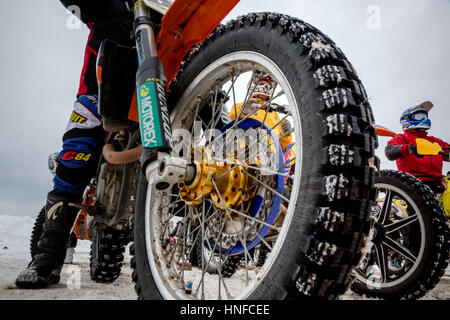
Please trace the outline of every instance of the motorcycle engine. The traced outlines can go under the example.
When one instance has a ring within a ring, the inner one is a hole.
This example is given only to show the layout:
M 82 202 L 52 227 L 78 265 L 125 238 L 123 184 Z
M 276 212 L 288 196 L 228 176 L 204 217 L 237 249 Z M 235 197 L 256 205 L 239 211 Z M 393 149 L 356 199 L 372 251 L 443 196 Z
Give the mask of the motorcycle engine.
M 104 163 L 101 167 L 100 173 L 98 178 L 97 191 L 97 199 L 101 205 L 102 211 L 102 215 L 106 218 L 110 219 L 114 217 L 117 211 L 118 206 L 121 187 L 123 175 L 124 165 L 115 165 L 107 163 Z

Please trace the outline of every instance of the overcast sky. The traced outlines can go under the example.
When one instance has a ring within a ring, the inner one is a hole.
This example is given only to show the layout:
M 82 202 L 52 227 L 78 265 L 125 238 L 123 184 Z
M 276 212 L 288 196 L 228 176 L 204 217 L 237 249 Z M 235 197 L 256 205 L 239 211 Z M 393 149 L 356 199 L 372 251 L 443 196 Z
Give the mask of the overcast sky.
M 69 15 L 58 1 L 43 0 L 0 1 L 0 27 L 2 48 L 0 52 L 0 86 L 1 108 L 0 145 L 2 150 L 0 160 L 0 214 L 8 214 L 36 216 L 45 199 L 47 193 L 52 187 L 50 174 L 47 169 L 47 156 L 61 148 L 61 138 L 72 110 L 79 79 L 88 32 L 84 25 L 79 29 L 68 21 Z M 356 68 L 367 90 L 377 123 L 400 132 L 399 116 L 404 109 L 430 99 L 436 106 L 430 113 L 433 124 L 430 134 L 450 142 L 448 123 L 450 116 L 450 0 L 328 0 L 242 0 L 230 14 L 227 20 L 249 12 L 262 11 L 274 11 L 298 17 L 320 29 L 338 44 Z M 382 161 L 382 168 L 395 168 L 395 164 L 386 160 L 382 151 L 388 139 L 381 138 L 378 153 Z M 445 163 L 444 172 L 450 171 L 450 165 Z

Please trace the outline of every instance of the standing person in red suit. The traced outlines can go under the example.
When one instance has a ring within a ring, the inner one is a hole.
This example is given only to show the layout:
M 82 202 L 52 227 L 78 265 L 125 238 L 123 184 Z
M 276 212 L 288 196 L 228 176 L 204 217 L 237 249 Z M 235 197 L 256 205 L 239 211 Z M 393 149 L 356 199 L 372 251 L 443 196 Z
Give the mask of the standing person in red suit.
M 441 147 L 446 148 L 450 147 L 450 144 L 428 134 L 428 131 L 431 127 L 431 121 L 428 114 L 434 105 L 428 101 L 407 110 L 402 114 L 400 120 L 404 133 L 398 135 L 389 141 L 385 151 L 386 155 L 389 160 L 395 160 L 399 171 L 405 172 L 414 176 L 429 186 L 434 192 L 439 193 L 443 192 L 442 180 L 444 176 L 442 172 L 444 161 L 449 161 L 449 158 L 441 154 L 433 156 L 422 156 L 417 153 L 417 148 L 416 139 L 421 138 L 433 143 L 438 143 Z

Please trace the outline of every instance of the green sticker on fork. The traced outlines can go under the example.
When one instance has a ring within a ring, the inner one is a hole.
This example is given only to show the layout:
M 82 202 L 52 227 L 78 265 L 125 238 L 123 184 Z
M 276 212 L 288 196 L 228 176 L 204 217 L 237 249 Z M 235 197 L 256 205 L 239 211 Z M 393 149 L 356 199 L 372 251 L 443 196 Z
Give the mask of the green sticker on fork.
M 140 125 L 142 144 L 143 148 L 155 148 L 164 146 L 161 132 L 161 128 L 159 120 L 158 102 L 154 82 L 146 82 L 139 87 L 137 91 L 137 101 Z

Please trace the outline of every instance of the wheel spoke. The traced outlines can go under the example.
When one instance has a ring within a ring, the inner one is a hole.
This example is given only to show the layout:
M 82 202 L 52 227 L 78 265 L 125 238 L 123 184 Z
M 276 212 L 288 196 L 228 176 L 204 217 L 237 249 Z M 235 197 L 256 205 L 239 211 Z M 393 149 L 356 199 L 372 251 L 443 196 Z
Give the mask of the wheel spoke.
M 282 119 L 270 128 L 269 131 L 270 132 L 278 126 L 283 122 L 289 117 L 292 116 L 290 112 L 289 113 L 285 115 Z
M 223 280 L 223 278 L 221 268 L 221 260 L 222 256 L 221 247 L 219 250 L 219 259 L 215 259 L 215 252 L 218 243 L 221 243 L 222 233 L 225 225 L 225 221 L 223 221 L 218 235 L 219 241 L 215 237 L 214 240 L 214 248 L 212 248 L 209 240 L 206 242 L 209 250 L 208 263 L 210 263 L 212 258 L 214 257 L 214 263 L 218 271 L 219 278 L 218 281 L 219 281 L 218 286 L 218 300 L 221 300 L 221 287 Z M 205 260 L 204 256 L 206 256 L 203 247 L 202 252 L 202 261 Z M 226 293 L 228 290 L 226 286 L 224 282 L 224 286 Z
M 258 233 L 256 234 L 257 236 L 261 241 L 270 251 L 270 253 L 273 249 L 262 236 Z
M 204 218 L 205 210 L 205 202 L 203 202 L 202 211 L 202 220 L 201 224 L 202 240 L 202 250 L 201 248 L 202 256 L 204 251 L 205 229 L 205 222 L 204 224 L 205 216 Z M 202 277 L 201 281 L 202 291 L 201 300 L 205 300 L 205 289 L 204 278 L 206 270 L 206 268 L 203 257 L 202 258 Z
M 183 228 L 183 249 L 182 258 L 183 260 L 181 274 L 181 279 L 183 286 L 185 286 L 184 275 L 184 273 L 186 265 L 186 258 L 187 234 L 187 225 L 186 227 L 187 221 L 187 206 L 185 206 L 185 210 L 183 222 L 184 227 Z
M 290 202 L 290 200 L 277 191 L 272 188 L 262 181 L 258 179 L 245 170 L 242 170 L 243 173 L 250 177 L 255 181 L 259 183 L 268 189 L 272 191 L 272 192 L 280 197 L 288 203 Z
M 244 253 L 247 258 L 251 261 L 254 267 L 254 269 L 253 269 L 256 275 L 260 274 L 259 273 L 258 269 L 255 262 L 254 261 L 249 252 L 247 249 L 246 242 L 244 238 L 243 240 L 241 235 L 238 235 L 239 243 L 240 241 L 244 249 Z M 230 221 L 235 229 L 235 224 L 233 220 L 229 214 L 227 214 L 227 217 Z
M 214 218 L 218 213 L 219 212 L 216 212 L 212 214 L 212 215 L 205 219 L 204 223 L 205 221 L 205 223 Z M 201 224 L 200 226 L 198 226 L 192 231 L 189 233 L 193 234 L 199 229 L 201 228 Z M 208 211 L 208 215 L 211 210 L 211 207 Z
M 367 277 L 367 274 L 362 270 L 360 269 L 362 268 L 356 267 L 358 268 L 354 268 L 353 272 L 360 277 L 364 279 L 368 278 Z
M 375 248 L 378 264 L 379 269 L 380 267 L 381 277 L 381 283 L 386 283 L 387 279 L 387 270 L 388 264 L 387 253 L 383 245 L 384 244 L 378 243 L 380 244 L 375 244 Z
M 381 209 L 378 221 L 380 225 L 384 225 L 385 224 L 387 219 L 389 216 L 391 209 L 393 196 L 393 192 L 390 190 L 386 190 L 385 201 L 384 199 L 383 205 Z
M 246 286 L 248 286 L 249 280 L 248 262 L 248 258 L 247 255 L 244 255 L 245 259 L 246 278 Z M 244 202 L 242 190 L 240 190 L 240 201 L 241 211 L 245 211 L 244 206 Z M 245 220 L 244 225 L 244 231 L 247 226 L 247 220 Z M 259 234 L 258 235 L 259 237 Z
M 221 285 L 223 285 L 226 294 L 228 299 L 232 298 L 231 297 L 231 293 L 229 291 L 221 273 L 221 267 L 220 262 L 214 261 L 218 269 L 219 276 L 219 280 L 218 299 L 221 299 L 220 291 L 221 289 Z M 222 233 L 225 226 L 225 220 L 223 219 L 218 236 L 219 237 L 213 238 L 215 244 L 213 248 L 211 246 L 209 241 L 206 241 L 208 247 L 212 256 L 221 240 L 217 238 L 222 238 Z M 204 245 L 205 241 L 202 239 L 202 247 L 201 251 L 202 253 L 201 259 L 202 261 L 202 266 L 206 260 L 204 257 L 205 252 L 204 249 Z M 204 281 L 204 274 L 202 274 L 202 279 L 197 288 L 195 295 L 198 293 L 200 286 Z M 215 212 L 212 216 L 207 219 L 203 220 L 203 225 L 214 216 L 219 212 Z M 207 213 L 209 213 L 212 207 L 210 207 Z M 221 252 L 218 257 L 220 258 L 222 257 Z M 194 243 L 197 241 L 195 239 Z M 204 239 L 204 236 L 201 237 Z M 195 232 L 196 228 L 194 231 Z M 203 266 L 202 269 L 203 271 Z
M 197 118 L 198 113 L 201 101 L 201 98 L 199 97 L 197 97 L 197 104 L 194 116 L 194 120 L 193 122 L 194 124 Z M 194 126 L 195 125 L 192 125 L 191 132 L 190 131 L 191 137 L 193 136 Z
M 255 170 L 262 171 L 268 175 L 278 175 L 289 178 L 293 178 L 293 175 L 290 175 L 285 173 L 279 172 L 272 170 L 258 167 L 232 161 L 226 160 L 222 160 L 215 158 L 213 158 L 213 160 L 226 162 L 225 163 L 234 165 L 233 167 L 215 179 L 219 180 L 228 174 L 228 173 L 241 166 L 246 168 Z
M 286 137 L 294 133 L 296 129 L 292 128 L 290 130 L 283 135 L 279 137 L 274 141 L 273 141 L 266 147 L 270 148 L 271 146 L 277 144 L 275 143 L 280 143 L 281 140 Z
M 212 140 L 211 143 L 213 143 L 218 139 L 224 136 L 227 132 L 229 130 L 234 128 L 246 120 L 250 118 L 254 115 L 259 111 L 270 105 L 270 104 L 272 101 L 273 100 L 285 93 L 281 92 L 275 96 L 272 100 L 270 100 L 259 107 L 253 111 L 242 118 L 236 118 L 234 123 L 232 127 L 227 130 L 223 132 Z
M 219 90 L 220 90 L 218 80 L 216 80 L 216 86 L 213 98 L 211 94 L 212 104 L 211 118 L 207 126 L 205 123 L 206 129 L 206 130 L 210 130 L 214 128 L 215 127 L 215 123 L 216 109 L 217 107 L 217 110 L 220 110 L 220 106 L 218 109 L 217 106 L 217 98 Z M 208 139 L 209 140 L 207 143 L 208 145 L 211 141 L 212 137 L 211 134 Z M 220 117 L 220 113 L 219 111 L 219 115 Z
M 270 103 L 273 101 L 275 92 L 277 85 L 276 83 L 275 85 L 272 92 L 271 96 L 269 100 L 269 105 L 267 107 L 265 111 L 265 113 L 263 121 L 261 125 L 261 128 L 263 128 L 268 115 L 270 110 L 271 110 L 271 106 Z
M 395 251 L 409 260 L 413 263 L 415 263 L 417 259 L 417 257 L 408 249 L 396 241 L 391 238 L 387 236 L 386 236 L 382 242 L 391 249 Z
M 246 214 L 225 206 L 212 200 L 207 200 L 209 201 L 213 204 L 221 207 L 227 210 L 237 214 L 247 219 L 257 222 L 266 226 L 270 228 L 279 232 L 281 229 L 265 222 L 257 219 Z
M 249 253 L 246 246 L 246 242 L 244 238 L 243 240 L 241 236 L 239 233 L 238 238 L 244 248 L 245 254 L 250 260 L 253 264 L 254 266 L 254 270 L 257 276 L 259 273 L 255 263 Z M 224 207 L 227 212 L 226 218 L 230 219 L 234 229 L 237 230 L 237 228 L 235 228 L 235 224 L 232 218 L 231 219 L 231 214 L 229 214 L 229 207 L 228 209 L 225 205 Z M 219 190 L 213 178 L 212 180 L 213 184 L 216 191 L 219 197 L 221 202 L 224 202 L 221 195 Z
M 240 120 L 241 118 L 242 113 L 243 113 L 247 106 L 247 105 L 256 89 L 257 83 L 262 79 L 263 75 L 261 75 L 258 79 L 255 86 L 253 87 L 249 87 L 249 90 L 247 90 L 246 96 L 244 100 L 244 102 L 239 113 L 239 116 L 235 115 L 236 116 L 236 120 Z M 236 123 L 238 122 L 235 122 L 232 127 L 232 129 L 236 127 Z M 250 92 L 251 90 L 251 94 Z
M 413 215 L 390 224 L 385 225 L 384 228 L 387 235 L 391 234 L 417 221 L 418 221 L 418 219 L 417 215 Z

